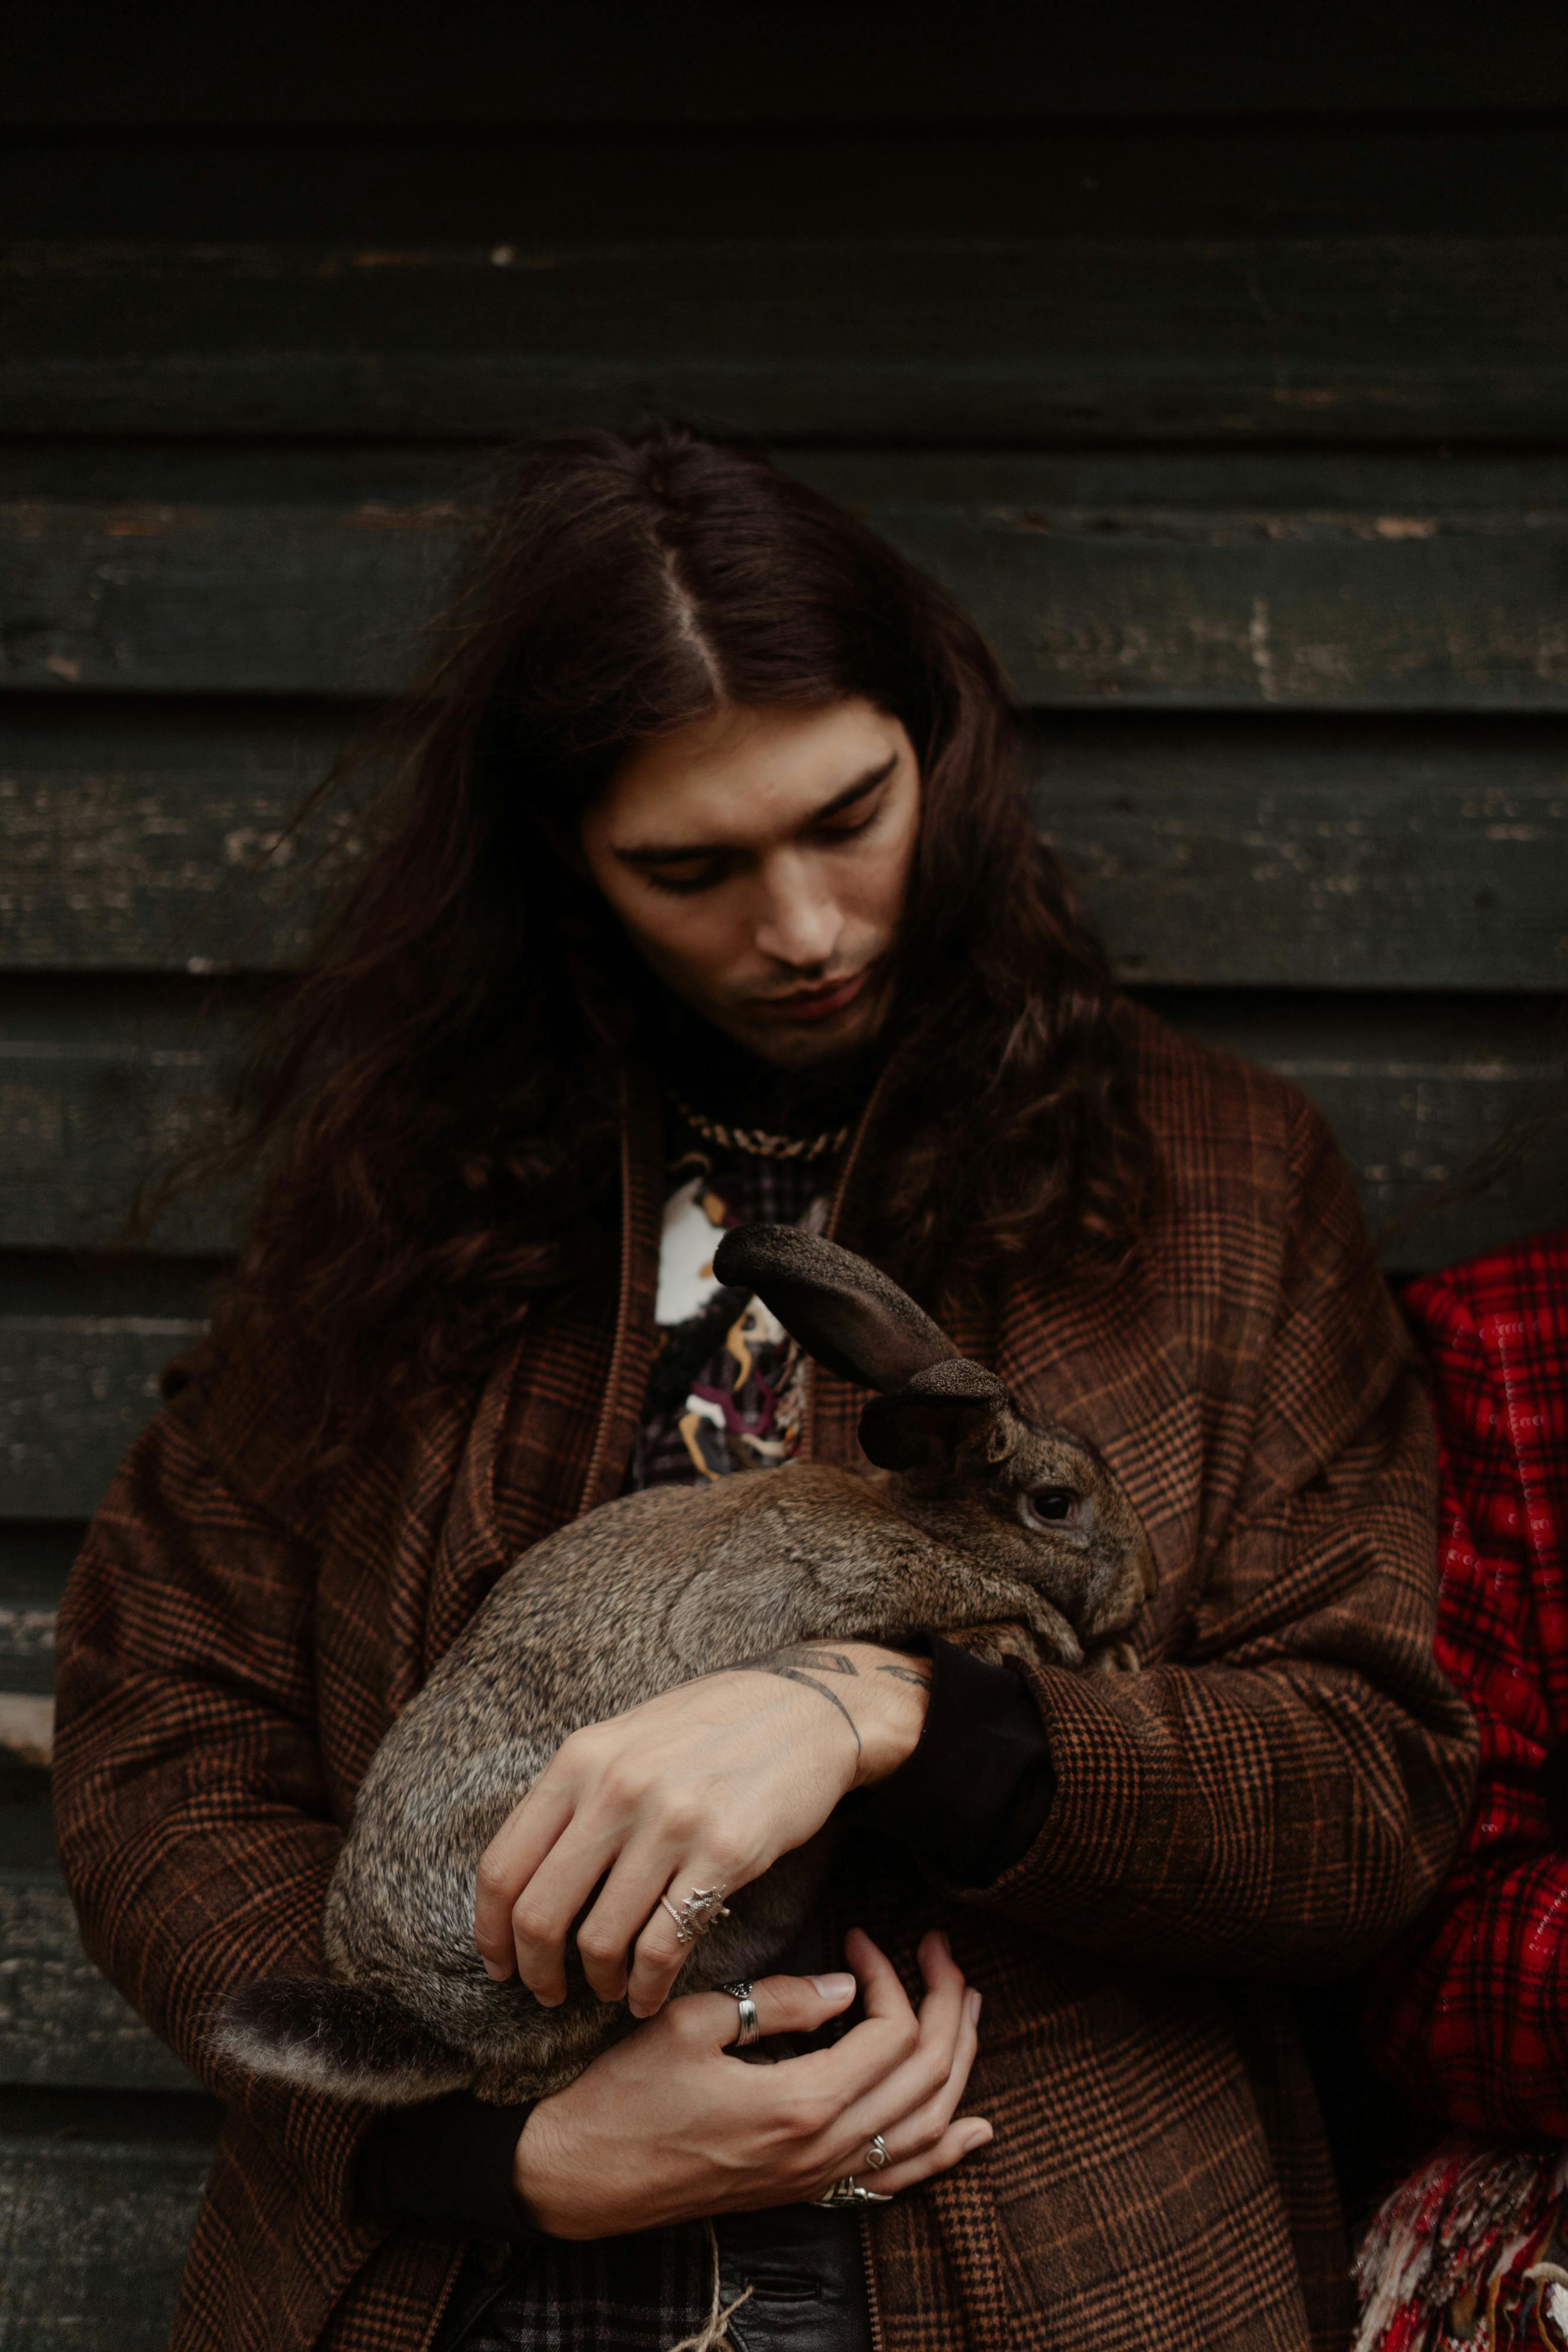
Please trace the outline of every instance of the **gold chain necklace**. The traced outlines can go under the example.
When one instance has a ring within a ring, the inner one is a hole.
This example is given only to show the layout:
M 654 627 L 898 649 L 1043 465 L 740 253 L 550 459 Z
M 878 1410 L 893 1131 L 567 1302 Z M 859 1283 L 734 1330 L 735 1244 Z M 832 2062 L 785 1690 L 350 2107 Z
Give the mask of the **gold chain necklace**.
M 678 1097 L 669 1097 L 681 1118 L 706 1140 L 723 1149 L 758 1158 L 811 1162 L 841 1150 L 849 1139 L 851 1125 L 808 1139 L 777 1136 L 755 1129 L 731 1128 L 700 1115 Z

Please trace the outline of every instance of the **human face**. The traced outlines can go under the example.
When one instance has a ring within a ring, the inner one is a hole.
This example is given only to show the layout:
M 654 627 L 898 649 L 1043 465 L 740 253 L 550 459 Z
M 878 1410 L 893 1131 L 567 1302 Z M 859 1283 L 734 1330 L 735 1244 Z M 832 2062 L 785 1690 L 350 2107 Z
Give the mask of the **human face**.
M 915 752 L 902 723 L 859 698 L 806 709 L 730 709 L 629 754 L 582 823 L 580 846 L 591 874 L 643 961 L 674 996 L 744 1047 L 781 1068 L 801 1068 L 853 1051 L 873 1039 L 887 1013 L 890 958 L 904 902 L 919 825 L 921 783 Z

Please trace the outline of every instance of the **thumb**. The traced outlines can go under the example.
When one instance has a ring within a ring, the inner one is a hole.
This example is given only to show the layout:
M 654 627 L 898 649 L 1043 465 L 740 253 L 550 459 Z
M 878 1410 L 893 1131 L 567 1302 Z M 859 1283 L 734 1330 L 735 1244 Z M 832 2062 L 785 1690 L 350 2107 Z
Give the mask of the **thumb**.
M 758 2038 L 815 2031 L 848 2009 L 858 1990 L 855 1977 L 845 1970 L 813 1976 L 774 1975 L 755 1981 L 750 1995 L 757 2011 Z M 737 2042 L 740 2030 L 740 2011 L 736 1994 L 721 1990 L 690 1998 L 689 2011 L 703 2014 L 692 2017 L 716 2047 L 731 2047 Z

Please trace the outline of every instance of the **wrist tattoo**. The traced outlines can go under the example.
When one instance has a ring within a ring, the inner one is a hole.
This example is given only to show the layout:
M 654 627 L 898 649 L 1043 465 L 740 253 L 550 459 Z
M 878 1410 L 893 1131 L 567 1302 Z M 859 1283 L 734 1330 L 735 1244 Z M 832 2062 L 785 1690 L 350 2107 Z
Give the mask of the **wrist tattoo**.
M 771 1675 L 814 1690 L 839 1711 L 849 1725 L 858 1750 L 862 1748 L 861 1736 L 852 1716 L 837 1694 L 820 1676 L 828 1675 L 860 1680 L 860 1670 L 854 1659 L 842 1651 L 818 1644 L 801 1643 L 787 1645 L 773 1653 L 741 1662 L 735 1670 Z M 928 1661 L 903 1660 L 880 1664 L 875 1672 L 928 1690 L 931 1672 Z
M 810 1644 L 792 1644 L 757 1658 L 741 1662 L 736 1670 L 770 1675 L 817 1691 L 842 1715 L 853 1736 L 858 1752 L 862 1749 L 861 1735 L 852 1714 L 834 1692 L 817 1677 L 825 1674 L 859 1679 L 858 1670 L 852 1659 L 841 1652 Z
M 878 1673 L 925 1690 L 929 1689 L 932 1670 L 928 1662 L 911 1661 L 883 1664 L 877 1668 Z

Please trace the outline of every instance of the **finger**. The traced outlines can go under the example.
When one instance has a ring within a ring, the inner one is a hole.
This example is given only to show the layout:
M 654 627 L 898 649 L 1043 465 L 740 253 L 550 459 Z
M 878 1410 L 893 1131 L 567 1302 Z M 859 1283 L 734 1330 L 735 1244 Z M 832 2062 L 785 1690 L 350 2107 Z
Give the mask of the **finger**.
M 777 1975 L 757 1980 L 751 1989 L 761 2036 L 815 2031 L 848 2008 L 858 1990 L 855 1978 L 846 1971 L 802 1977 Z M 738 2006 L 735 1995 L 720 1990 L 685 1996 L 670 2004 L 665 2014 L 670 2028 L 690 2037 L 693 2042 L 714 2051 L 727 2049 L 737 2039 L 739 2028 Z M 785 2060 L 784 2068 L 805 2064 L 807 2061 Z
M 573 1923 L 617 1857 L 614 1833 L 606 1828 L 591 1834 L 576 1816 L 521 1890 L 511 1912 L 511 1933 L 519 1977 L 544 2006 L 558 2006 L 567 1996 L 565 1946 Z
M 877 2192 L 892 2196 L 924 2180 L 951 2169 L 967 2156 L 988 2143 L 995 2135 L 988 2119 L 969 2116 L 950 2125 L 936 2141 L 915 2156 L 891 2165 L 879 2172 L 865 2170 L 854 2176 L 862 2185 Z
M 644 1842 L 623 1852 L 616 1861 L 578 1932 L 578 1944 L 588 1982 L 601 2000 L 615 2000 L 630 1991 L 632 2015 L 645 2019 L 660 2008 L 692 1947 L 680 1945 L 674 1923 L 661 1900 L 673 1877 L 671 1849 L 664 1843 Z M 638 1958 L 655 1931 L 655 1922 L 663 1926 L 669 1965 L 655 1997 L 651 1997 L 635 1967 L 629 1971 L 629 1951 L 635 1939 Z
M 574 1798 L 564 1780 L 551 1783 L 546 1775 L 517 1806 L 481 1855 L 476 1877 L 475 1939 L 488 1975 L 498 1979 L 511 1976 L 516 1963 L 511 1915 L 519 1895 L 573 1816 Z
M 846 1952 L 858 1979 L 866 2015 L 831 2047 L 786 2063 L 801 2071 L 795 2079 L 800 2089 L 831 2103 L 834 2114 L 841 2116 L 890 2077 L 919 2047 L 919 2025 L 917 2016 L 888 1959 L 862 1932 L 855 1929 L 846 1940 Z
M 973 2035 L 976 2019 L 969 2014 L 970 1991 L 944 1937 L 935 1932 L 923 1939 L 918 1958 L 928 1989 L 915 2022 L 915 2031 L 899 2052 L 896 2062 L 843 2102 L 838 2128 L 849 2151 L 879 2130 L 885 2136 L 939 2096 L 954 2068 L 966 2035 Z M 840 2043 L 834 2056 L 847 2049 L 852 2034 Z M 971 2039 L 965 2074 L 974 2055 Z
M 971 1989 L 965 1997 L 963 2023 L 947 2075 L 935 2094 L 899 2122 L 883 2127 L 883 2138 L 892 2161 L 896 2163 L 921 2153 L 943 2137 L 963 2097 L 977 2052 L 980 1996 Z
M 727 1892 L 722 1874 L 711 1869 L 705 1872 L 679 1861 L 664 1870 L 653 1892 L 653 1896 L 637 1916 L 641 1927 L 632 1956 L 627 1991 L 631 2013 L 641 2020 L 652 2016 L 663 2006 L 677 1976 L 691 1954 L 693 1943 L 681 1943 L 676 1919 L 662 1899 L 672 1886 L 678 1891 L 668 1898 L 676 1912 L 686 1895 L 711 1888 Z

